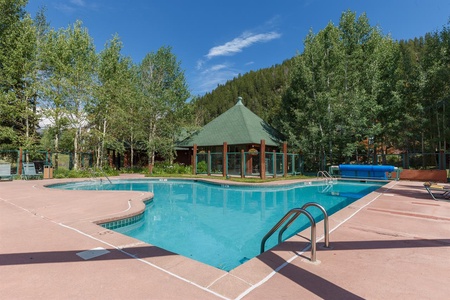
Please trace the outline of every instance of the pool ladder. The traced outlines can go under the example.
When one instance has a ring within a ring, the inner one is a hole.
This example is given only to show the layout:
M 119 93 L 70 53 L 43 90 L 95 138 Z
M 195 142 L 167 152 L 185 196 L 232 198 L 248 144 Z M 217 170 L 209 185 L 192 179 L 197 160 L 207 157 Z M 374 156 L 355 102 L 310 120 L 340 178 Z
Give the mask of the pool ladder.
M 282 236 L 286 229 L 303 213 L 309 220 L 311 225 L 311 262 L 316 262 L 316 223 L 314 219 L 310 213 L 305 209 L 311 206 L 319 208 L 322 212 L 324 216 L 324 227 L 325 247 L 329 249 L 329 228 L 328 215 L 326 211 L 322 206 L 317 203 L 312 202 L 308 202 L 300 208 L 294 208 L 289 211 L 285 215 L 263 238 L 261 244 L 260 253 L 263 253 L 265 250 L 265 244 L 268 238 L 275 232 L 284 224 L 285 224 L 280 230 L 278 234 L 278 243 L 282 243 Z
M 319 171 L 317 174 L 317 178 L 320 179 L 320 178 L 325 179 L 325 180 L 327 184 L 330 183 L 332 184 L 336 182 L 337 180 L 334 176 L 330 175 L 327 171 Z
M 112 183 L 112 181 L 110 179 L 102 169 L 97 169 L 100 171 L 95 171 L 91 168 L 89 168 L 89 170 L 91 173 L 91 178 L 93 181 L 96 177 L 97 179 L 97 173 L 101 173 L 99 174 L 102 175 L 108 180 L 111 185 Z M 102 184 L 102 180 L 100 177 L 100 181 Z

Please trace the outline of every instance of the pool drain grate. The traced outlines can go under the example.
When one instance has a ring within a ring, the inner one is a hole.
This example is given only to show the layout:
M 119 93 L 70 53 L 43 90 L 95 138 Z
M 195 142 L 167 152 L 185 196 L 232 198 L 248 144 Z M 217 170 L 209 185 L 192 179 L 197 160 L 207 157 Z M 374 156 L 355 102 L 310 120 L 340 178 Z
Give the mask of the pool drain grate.
M 101 247 L 96 247 L 98 248 L 91 249 L 89 250 L 76 253 L 77 255 L 85 260 L 88 260 L 97 257 L 101 256 L 110 252 L 110 251 L 107 250 Z

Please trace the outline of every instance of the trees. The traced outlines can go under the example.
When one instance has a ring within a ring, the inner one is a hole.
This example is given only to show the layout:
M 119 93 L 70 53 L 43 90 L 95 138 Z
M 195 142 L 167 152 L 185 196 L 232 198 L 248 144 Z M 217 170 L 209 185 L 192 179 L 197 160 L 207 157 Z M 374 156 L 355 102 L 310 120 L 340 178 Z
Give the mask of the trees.
M 103 165 L 103 158 L 105 155 L 105 145 L 124 153 L 124 147 L 123 140 L 128 140 L 132 152 L 131 163 L 133 160 L 133 153 L 135 129 L 134 122 L 134 118 L 139 109 L 134 104 L 136 100 L 135 85 L 133 81 L 132 64 L 130 59 L 122 56 L 121 52 L 122 44 L 118 36 L 116 35 L 105 45 L 105 49 L 99 54 L 99 63 L 97 72 L 98 76 L 98 85 L 95 91 L 95 96 L 87 108 L 88 113 L 89 112 L 92 131 L 97 147 L 97 167 Z M 130 128 L 131 132 L 126 129 Z
M 228 81 L 224 84 L 218 85 L 216 89 L 199 97 L 192 101 L 195 112 L 195 116 L 200 126 L 206 124 L 236 104 L 237 99 L 239 96 L 243 97 L 245 105 L 266 121 L 272 124 L 278 123 L 279 108 L 281 103 L 281 97 L 287 86 L 293 58 L 286 60 L 280 64 L 271 67 L 250 72 Z
M 36 29 L 30 17 L 25 13 L 24 8 L 26 1 L 2 1 L 0 3 L 0 88 L 1 92 L 0 97 L 0 141 L 4 144 L 8 144 L 14 147 L 19 145 L 29 148 L 38 143 L 36 131 L 38 118 L 36 109 L 37 89 L 37 73 L 38 67 L 37 60 Z
M 319 163 L 318 169 L 324 169 L 326 157 L 327 163 L 342 162 L 352 156 L 364 154 L 366 162 L 376 162 L 377 151 L 381 151 L 383 162 L 388 148 L 407 150 L 416 149 L 418 144 L 422 144 L 422 151 L 433 152 L 438 149 L 445 150 L 448 144 L 449 134 L 448 129 L 449 59 L 448 50 L 449 40 L 448 27 L 444 27 L 443 31 L 425 35 L 424 39 L 395 42 L 388 36 L 383 36 L 377 28 L 370 26 L 367 18 L 364 14 L 356 18 L 356 14 L 349 11 L 342 14 L 338 28 L 330 24 L 316 35 L 311 32 L 305 40 L 305 51 L 295 59 L 295 66 L 292 71 L 290 85 L 283 98 L 282 107 L 282 118 L 283 129 L 288 135 L 290 144 L 302 151 L 311 163 Z
M 337 26 L 330 23 L 316 34 L 311 31 L 305 38 L 303 53 L 278 65 L 240 75 L 203 96 L 186 103 L 190 96 L 181 65 L 168 46 L 148 54 L 139 65 L 121 54 L 122 44 L 117 35 L 107 42 L 103 51 L 97 54 L 87 29 L 79 22 L 59 30 L 49 29 L 43 10 L 32 20 L 24 10 L 25 0 L 0 0 L 0 147 L 9 149 L 19 147 L 29 149 L 40 146 L 59 151 L 72 151 L 75 155 L 75 167 L 79 166 L 78 152 L 96 150 L 98 167 L 103 165 L 107 148 L 122 154 L 130 150 L 132 165 L 134 149 L 138 147 L 147 152 L 150 166 L 154 163 L 156 154 L 170 161 L 174 159 L 174 142 L 183 130 L 204 125 L 234 105 L 238 96 L 243 96 L 248 107 L 286 135 L 292 151 L 301 151 L 308 160 L 322 169 L 326 163 L 343 162 L 351 157 L 363 155 L 366 162 L 379 151 L 384 155 L 389 148 L 418 151 L 448 150 L 450 137 L 449 121 L 450 117 L 450 24 L 443 29 L 409 41 L 394 41 L 370 25 L 366 14 L 358 16 L 350 11 L 343 13 Z M 41 117 L 51 123 L 42 139 L 38 132 L 38 122 Z M 60 139 L 64 136 L 64 147 Z
M 59 151 L 58 143 L 61 131 L 64 128 L 70 129 L 73 134 L 74 168 L 79 168 L 79 157 L 78 153 L 82 151 L 82 140 L 88 126 L 88 117 L 85 109 L 93 99 L 93 94 L 95 83 L 95 71 L 97 59 L 92 39 L 89 35 L 87 29 L 82 27 L 82 23 L 79 21 L 65 29 L 53 30 L 50 31 L 43 47 L 43 55 L 44 71 L 42 105 L 44 113 L 48 119 L 52 121 L 54 127 L 55 143 L 55 150 Z
M 349 11 L 342 14 L 338 28 L 330 23 L 316 35 L 311 30 L 304 42 L 305 46 L 304 52 L 296 58 L 289 87 L 283 98 L 282 109 L 282 120 L 283 128 L 289 138 L 289 144 L 300 150 L 312 163 L 318 163 L 320 169 L 325 168 L 325 160 L 328 156 L 328 162 L 341 161 L 355 153 L 362 147 L 361 141 L 373 137 L 376 141 L 382 134 L 385 122 L 381 122 L 384 101 L 387 91 L 383 92 L 383 63 L 388 55 L 391 42 L 388 38 L 382 36 L 378 29 L 369 25 L 367 17 L 363 14 L 357 18 L 355 13 Z
M 450 23 L 443 28 L 441 32 L 434 32 L 425 35 L 423 47 L 423 56 L 421 62 L 423 80 L 422 95 L 426 119 L 427 134 L 431 137 L 428 147 L 438 151 L 447 149 L 450 138 L 449 122 L 450 112 L 449 105 L 450 107 L 450 51 Z
M 186 101 L 190 95 L 185 80 L 184 73 L 181 69 L 180 64 L 172 53 L 170 47 L 161 47 L 157 52 L 153 52 L 146 55 L 139 67 L 139 95 L 141 103 L 141 120 L 144 130 L 147 134 L 146 143 L 150 169 L 154 163 L 156 150 L 162 156 L 172 161 L 174 156 L 173 150 L 175 140 L 181 131 L 181 125 L 186 121 Z

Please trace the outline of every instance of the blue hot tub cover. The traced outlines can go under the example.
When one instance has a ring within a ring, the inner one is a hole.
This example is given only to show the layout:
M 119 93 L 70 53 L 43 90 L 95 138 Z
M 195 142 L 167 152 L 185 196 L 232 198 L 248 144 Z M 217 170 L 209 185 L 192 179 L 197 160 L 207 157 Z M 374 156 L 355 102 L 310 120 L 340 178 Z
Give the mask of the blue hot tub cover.
M 338 166 L 340 171 L 341 177 L 346 178 L 359 178 L 380 179 L 387 180 L 388 178 L 386 172 L 393 172 L 395 169 L 395 167 L 390 165 L 361 165 L 343 164 Z

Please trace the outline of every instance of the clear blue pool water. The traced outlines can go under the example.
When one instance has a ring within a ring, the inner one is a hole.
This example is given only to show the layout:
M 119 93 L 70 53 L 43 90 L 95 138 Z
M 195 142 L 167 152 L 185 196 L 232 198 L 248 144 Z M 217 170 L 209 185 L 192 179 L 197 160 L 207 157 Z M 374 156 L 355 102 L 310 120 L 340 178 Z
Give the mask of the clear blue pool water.
M 304 183 L 279 187 L 242 187 L 211 184 L 202 182 L 182 180 L 149 180 L 124 180 L 101 184 L 89 182 L 74 183 L 52 186 L 56 188 L 74 190 L 110 190 L 149 191 L 154 193 L 154 200 L 149 202 L 142 218 L 130 225 L 114 229 L 116 231 L 148 243 L 227 271 L 236 267 L 259 254 L 261 241 L 265 234 L 292 208 L 299 207 L 308 202 L 316 202 L 323 206 L 330 215 L 336 212 L 385 184 L 376 182 L 360 183 L 341 181 L 333 185 Z M 309 220 L 301 215 L 283 235 L 284 239 L 309 226 Z M 323 217 L 319 209 L 311 207 L 308 209 L 316 220 L 320 221 Z M 277 244 L 277 232 L 266 243 L 266 250 Z M 318 235 L 323 229 L 318 228 Z

